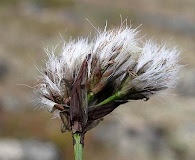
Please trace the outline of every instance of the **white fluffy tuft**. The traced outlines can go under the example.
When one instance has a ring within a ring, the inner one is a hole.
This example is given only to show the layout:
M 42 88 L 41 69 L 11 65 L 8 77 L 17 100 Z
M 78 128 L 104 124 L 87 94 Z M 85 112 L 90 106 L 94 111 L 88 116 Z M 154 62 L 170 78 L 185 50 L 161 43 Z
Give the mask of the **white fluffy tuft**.
M 77 76 L 83 62 L 90 53 L 91 57 L 88 61 L 87 69 L 88 71 L 88 80 L 92 80 L 95 74 L 94 67 L 91 60 L 95 57 L 98 59 L 96 65 L 100 65 L 100 70 L 103 74 L 99 81 L 104 84 L 111 83 L 116 84 L 116 90 L 124 87 L 121 82 L 129 79 L 128 86 L 125 86 L 126 90 L 130 90 L 133 88 L 138 91 L 149 91 L 149 96 L 151 91 L 159 91 L 167 88 L 171 88 L 175 86 L 180 65 L 178 65 L 179 57 L 179 52 L 176 47 L 170 47 L 165 44 L 158 45 L 150 40 L 141 45 L 138 36 L 139 31 L 126 26 L 114 29 L 101 31 L 98 31 L 97 36 L 89 42 L 89 40 L 81 38 L 77 40 L 73 40 L 68 42 L 64 42 L 61 52 L 58 57 L 55 54 L 55 47 L 51 52 L 47 50 L 46 51 L 48 58 L 46 62 L 46 67 L 42 71 L 38 79 L 39 83 L 35 91 L 39 96 L 39 103 L 43 106 L 47 106 L 50 112 L 54 111 L 54 105 L 63 103 L 65 101 L 70 97 L 67 84 L 62 84 L 62 80 L 65 80 L 73 84 Z M 133 78 L 126 79 L 127 72 Z M 112 72 L 107 76 L 102 76 L 109 71 Z M 55 111 L 55 115 L 59 116 L 59 111 Z M 98 84 L 94 86 L 95 88 Z M 89 91 L 91 91 L 90 87 Z

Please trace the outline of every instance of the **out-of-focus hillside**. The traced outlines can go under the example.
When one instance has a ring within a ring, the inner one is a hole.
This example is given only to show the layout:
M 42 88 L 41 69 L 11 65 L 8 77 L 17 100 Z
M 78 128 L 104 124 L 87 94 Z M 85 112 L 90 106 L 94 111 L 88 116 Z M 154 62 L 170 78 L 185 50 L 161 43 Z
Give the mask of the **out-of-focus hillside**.
M 87 134 L 86 138 L 85 155 L 85 160 L 90 159 L 94 160 L 98 159 L 127 160 L 131 159 L 136 160 L 195 160 L 195 154 L 195 56 L 195 0 L 166 0 L 162 1 L 158 0 L 123 0 L 125 1 L 109 0 L 77 0 L 1 0 L 0 3 L 0 160 L 2 155 L 6 156 L 2 149 L 6 145 L 10 149 L 9 145 L 16 146 L 15 151 L 12 146 L 14 160 L 28 159 L 29 155 L 33 160 L 37 158 L 34 153 L 37 145 L 42 149 L 38 158 L 49 157 L 55 159 L 73 159 L 71 134 L 60 134 L 60 121 L 57 119 L 52 120 L 50 114 L 44 110 L 34 110 L 33 102 L 34 96 L 31 88 L 26 86 L 33 86 L 35 81 L 35 76 L 39 74 L 35 66 L 45 66 L 43 61 L 46 57 L 43 48 L 48 46 L 50 49 L 62 41 L 62 37 L 66 40 L 80 36 L 87 37 L 90 33 L 94 34 L 96 29 L 85 19 L 87 18 L 95 27 L 104 28 L 106 20 L 108 21 L 108 27 L 119 26 L 121 22 L 120 14 L 124 20 L 127 16 L 131 23 L 133 28 L 139 27 L 142 36 L 155 39 L 160 42 L 162 40 L 177 46 L 181 51 L 181 63 L 185 65 L 179 76 L 181 77 L 175 90 L 152 98 L 149 102 L 139 101 L 133 101 L 124 106 L 120 107 L 109 116 L 96 128 Z M 8 158 L 4 160 L 12 160 Z

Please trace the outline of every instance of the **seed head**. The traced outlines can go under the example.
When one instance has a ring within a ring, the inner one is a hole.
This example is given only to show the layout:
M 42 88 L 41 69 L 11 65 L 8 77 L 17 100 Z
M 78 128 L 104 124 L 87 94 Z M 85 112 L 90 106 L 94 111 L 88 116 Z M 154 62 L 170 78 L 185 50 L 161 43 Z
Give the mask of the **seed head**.
M 179 57 L 179 51 L 174 47 L 170 47 L 166 44 L 161 44 L 159 45 L 150 40 L 144 43 L 141 43 L 138 37 L 138 31 L 127 26 L 123 26 L 118 28 L 99 32 L 91 41 L 82 38 L 64 43 L 59 56 L 55 55 L 54 50 L 50 52 L 47 50 L 48 59 L 46 62 L 46 67 L 41 70 L 41 74 L 38 78 L 38 83 L 35 90 L 39 98 L 39 105 L 48 107 L 49 111 L 52 112 L 61 117 L 63 124 L 62 131 L 72 131 L 73 133 L 78 132 L 84 135 L 89 130 L 96 126 L 103 118 L 121 104 L 128 102 L 130 100 L 137 100 L 141 99 L 148 100 L 150 96 L 168 88 L 171 88 L 175 86 L 180 65 L 178 65 Z

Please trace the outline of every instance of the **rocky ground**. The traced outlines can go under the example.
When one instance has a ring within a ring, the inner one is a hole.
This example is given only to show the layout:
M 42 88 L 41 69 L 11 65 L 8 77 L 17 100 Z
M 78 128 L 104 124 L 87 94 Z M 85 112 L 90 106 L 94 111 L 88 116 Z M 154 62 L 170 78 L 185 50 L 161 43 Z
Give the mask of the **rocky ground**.
M 34 110 L 33 102 L 34 96 L 31 88 L 26 86 L 33 86 L 35 81 L 35 77 L 38 73 L 35 66 L 39 66 L 44 65 L 43 59 L 46 58 L 43 48 L 48 46 L 49 48 L 61 42 L 61 36 L 68 40 L 70 36 L 74 38 L 78 36 L 86 36 L 90 33 L 95 33 L 94 29 L 85 18 L 89 19 L 93 25 L 103 28 L 107 19 L 109 27 L 120 26 L 120 14 L 124 19 L 128 17 L 134 28 L 140 25 L 141 34 L 147 37 L 151 37 L 159 41 L 164 40 L 170 40 L 171 43 L 176 44 L 181 51 L 181 63 L 185 65 L 180 74 L 180 80 L 175 90 L 158 95 L 147 102 L 141 101 L 133 101 L 119 108 L 106 118 L 100 125 L 86 135 L 85 159 L 100 160 L 98 159 L 127 160 L 195 160 L 195 98 L 195 44 L 195 2 L 191 0 L 156 1 L 152 0 L 125 0 L 122 2 L 116 0 L 112 1 L 108 0 L 91 1 L 83 0 L 76 1 L 68 0 L 63 1 L 59 0 L 38 1 L 28 0 L 29 1 L 21 0 L 2 0 L 0 3 L 0 159 L 11 160 L 11 155 L 6 158 L 1 158 L 12 151 L 20 152 L 23 159 L 40 160 L 33 157 L 33 151 L 38 152 L 32 147 L 36 146 L 43 151 L 41 156 L 43 160 L 47 155 L 49 151 L 51 160 L 59 156 L 63 159 L 72 159 L 72 147 L 71 134 L 60 134 L 60 121 L 57 119 L 52 120 L 50 114 L 44 110 Z M 32 153 L 24 156 L 23 152 Z M 6 145 L 8 150 L 4 150 Z M 9 146 L 13 146 L 10 151 Z

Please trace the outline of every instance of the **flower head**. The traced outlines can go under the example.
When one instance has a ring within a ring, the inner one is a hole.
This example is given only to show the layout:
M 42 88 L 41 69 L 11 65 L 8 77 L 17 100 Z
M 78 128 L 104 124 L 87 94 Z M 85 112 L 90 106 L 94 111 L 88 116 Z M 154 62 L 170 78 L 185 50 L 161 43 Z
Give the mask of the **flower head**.
M 51 52 L 47 51 L 48 59 L 46 62 L 46 67 L 41 70 L 41 74 L 38 78 L 38 84 L 35 90 L 39 97 L 39 103 L 43 106 L 47 106 L 50 112 L 54 112 L 61 117 L 63 124 L 62 131 L 66 131 L 66 130 L 83 134 L 94 127 L 108 114 L 121 104 L 128 102 L 130 100 L 137 100 L 141 99 L 148 100 L 150 96 L 175 85 L 177 75 L 180 65 L 178 65 L 179 57 L 179 51 L 175 48 L 169 48 L 169 46 L 165 44 L 159 45 L 152 41 L 148 41 L 145 43 L 140 43 L 140 39 L 137 37 L 138 31 L 127 26 L 123 26 L 118 28 L 104 31 L 98 33 L 95 38 L 90 41 L 87 39 L 74 40 L 67 43 L 65 41 L 59 56 L 55 56 L 54 51 Z

